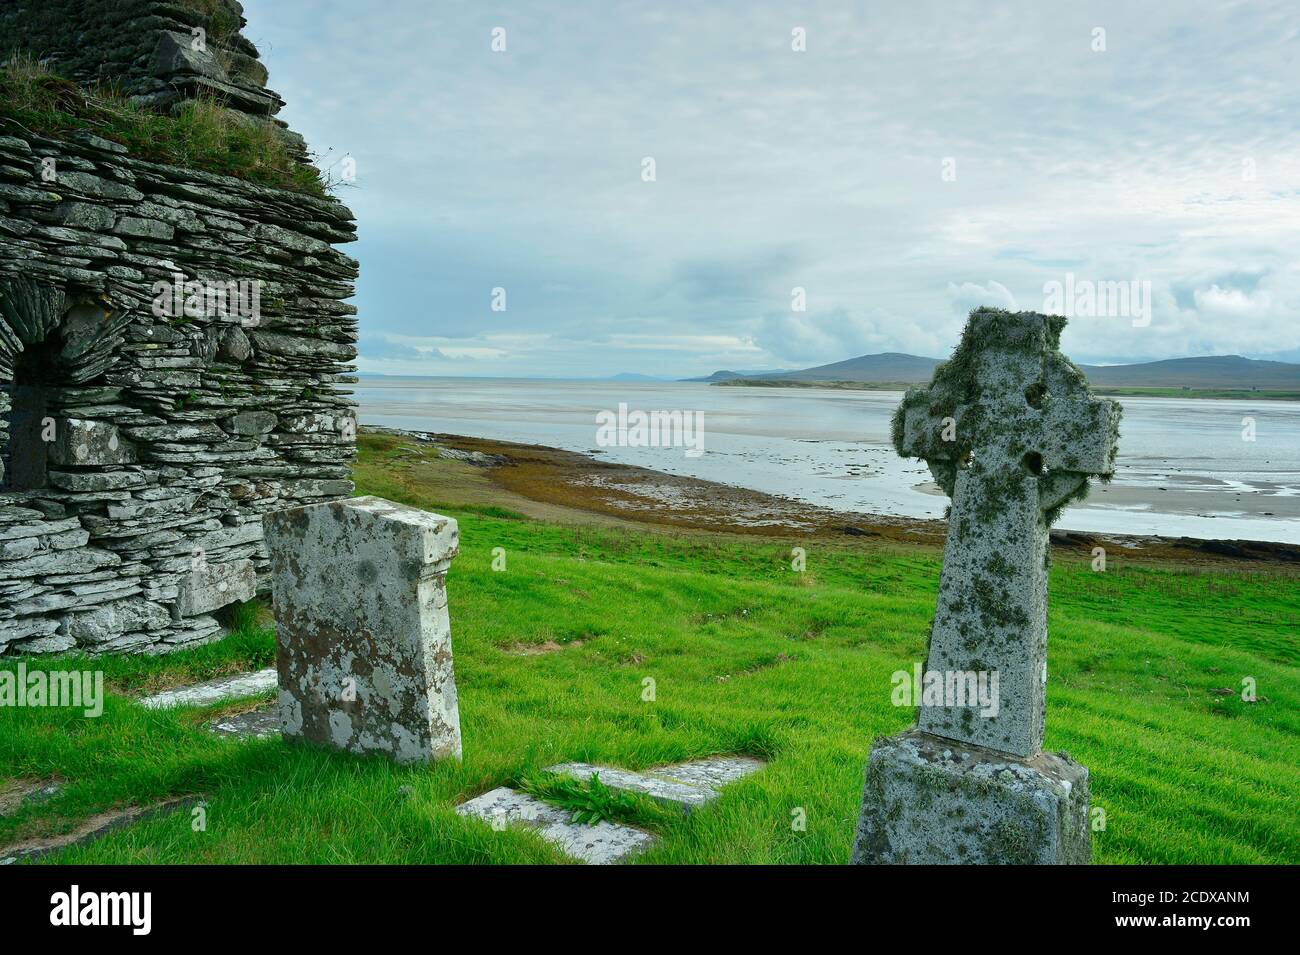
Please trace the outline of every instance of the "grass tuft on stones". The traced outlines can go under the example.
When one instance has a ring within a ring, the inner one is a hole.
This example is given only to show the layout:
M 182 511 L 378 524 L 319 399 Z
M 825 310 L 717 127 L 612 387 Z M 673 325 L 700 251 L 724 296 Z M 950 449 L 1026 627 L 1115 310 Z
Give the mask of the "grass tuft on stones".
M 136 158 L 243 179 L 261 185 L 323 198 L 328 194 L 318 170 L 300 161 L 273 123 L 249 117 L 225 108 L 217 99 L 207 96 L 188 101 L 168 115 L 135 106 L 110 86 L 88 90 L 56 74 L 30 56 L 19 55 L 0 68 L 0 131 L 28 133 L 56 137 L 78 132 L 91 134 L 122 145 Z
M 650 827 L 673 820 L 677 816 L 650 800 L 633 793 L 615 790 L 607 786 L 596 773 L 584 781 L 554 773 L 542 772 L 525 775 L 519 782 L 520 789 L 544 801 L 570 812 L 572 822 L 591 825 L 601 822 L 622 823 Z

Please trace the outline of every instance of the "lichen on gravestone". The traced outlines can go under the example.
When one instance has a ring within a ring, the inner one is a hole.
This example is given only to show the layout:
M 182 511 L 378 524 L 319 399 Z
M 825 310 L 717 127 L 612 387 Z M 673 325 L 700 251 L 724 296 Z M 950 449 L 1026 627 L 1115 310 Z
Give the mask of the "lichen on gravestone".
M 1066 504 L 1085 496 L 1091 476 L 1107 478 L 1114 470 L 1121 412 L 1118 403 L 1092 395 L 1082 373 L 1058 350 L 1064 317 L 976 308 L 951 359 L 937 367 L 930 385 L 908 390 L 893 419 L 892 436 L 898 454 L 925 460 L 940 487 L 952 498 L 936 610 L 931 629 L 916 730 L 875 742 L 868 768 L 855 855 L 857 862 L 1017 861 L 993 856 L 999 826 L 1043 834 L 1029 840 L 1024 861 L 1086 861 L 1087 770 L 1063 756 L 1044 757 L 1049 527 Z M 980 839 L 973 843 L 934 815 L 935 781 L 943 792 L 964 794 L 950 810 L 968 813 Z
M 359 753 L 380 752 L 403 764 L 461 756 L 461 737 L 446 591 L 446 574 L 459 548 L 458 526 L 454 519 L 369 496 L 275 512 L 266 518 L 267 543 L 272 563 L 282 730 L 285 738 L 303 740 Z
M 895 415 L 896 448 L 900 454 L 923 458 L 954 503 L 926 669 L 945 673 L 996 672 L 1003 697 L 996 716 L 976 715 L 979 706 L 923 707 L 920 726 L 941 735 L 1028 757 L 1041 749 L 1046 665 L 1048 527 L 1065 503 L 1085 493 L 1090 475 L 1108 476 L 1113 469 L 1120 414 L 1118 403 L 1091 394 L 1081 373 L 1058 349 L 1065 318 L 978 308 L 972 314 L 951 360 L 937 367 L 930 387 L 910 389 Z

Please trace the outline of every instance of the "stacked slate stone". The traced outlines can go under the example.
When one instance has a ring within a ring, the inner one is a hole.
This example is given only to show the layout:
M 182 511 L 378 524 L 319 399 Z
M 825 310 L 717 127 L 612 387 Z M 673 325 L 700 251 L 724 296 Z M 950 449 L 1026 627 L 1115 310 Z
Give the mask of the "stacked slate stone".
M 270 587 L 261 517 L 276 509 L 348 496 L 356 417 L 349 396 L 356 329 L 352 295 L 357 263 L 331 246 L 356 237 L 352 214 L 338 202 L 131 157 L 123 146 L 88 134 L 49 139 L 9 125 L 0 130 L 0 609 L 0 653 L 15 655 L 71 650 L 164 652 L 218 638 L 222 633 L 215 611 Z M 44 2 L 40 6 L 6 3 L 0 42 L 13 50 L 28 24 L 35 35 L 61 25 L 75 54 L 73 76 L 92 71 L 97 43 L 114 53 L 99 58 L 141 92 L 165 102 L 191 88 L 148 74 L 157 57 L 131 51 L 166 48 L 178 16 L 207 22 L 183 4 Z M 253 106 L 264 75 L 237 58 L 239 80 L 226 70 L 226 81 L 250 95 L 230 100 L 232 109 Z M 90 30 L 86 17 L 102 6 L 104 12 L 140 8 L 156 10 L 126 26 L 109 19 Z M 217 10 L 239 17 L 236 3 L 217 3 Z M 43 42 L 31 49 L 46 56 L 59 50 Z M 244 57 L 252 47 L 241 39 L 231 47 Z
M 164 109 L 204 93 L 216 95 L 230 107 L 249 114 L 270 116 L 284 104 L 277 94 L 265 88 L 268 76 L 255 46 L 238 32 L 243 20 L 240 4 L 226 0 L 193 3 L 183 0 L 7 0 L 0 9 L 0 52 L 28 51 L 39 58 L 57 63 L 61 74 L 82 84 L 109 81 L 138 104 Z

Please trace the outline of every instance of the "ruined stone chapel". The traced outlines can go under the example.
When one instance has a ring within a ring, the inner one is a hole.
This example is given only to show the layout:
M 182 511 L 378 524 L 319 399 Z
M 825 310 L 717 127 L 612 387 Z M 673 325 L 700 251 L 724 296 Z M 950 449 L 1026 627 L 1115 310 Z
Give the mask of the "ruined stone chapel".
M 283 102 L 270 88 L 255 47 L 242 34 L 242 8 L 231 0 L 0 0 L 0 334 L 0 655 L 85 651 L 163 652 L 219 638 L 223 609 L 269 588 L 261 518 L 272 510 L 348 496 L 356 419 L 348 389 L 355 355 L 354 261 L 334 247 L 355 238 L 353 214 L 324 188 L 300 138 L 274 117 Z

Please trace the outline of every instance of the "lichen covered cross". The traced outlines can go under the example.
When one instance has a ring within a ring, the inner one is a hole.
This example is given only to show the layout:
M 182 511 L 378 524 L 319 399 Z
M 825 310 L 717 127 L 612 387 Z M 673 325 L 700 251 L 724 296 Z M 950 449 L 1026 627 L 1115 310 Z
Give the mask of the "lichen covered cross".
M 1121 410 L 1116 402 L 1091 395 L 1082 372 L 1058 351 L 1064 317 L 979 308 L 972 312 L 954 357 L 937 368 L 930 386 L 908 390 L 894 418 L 893 440 L 899 455 L 925 459 L 938 484 L 952 499 L 938 601 L 931 634 L 918 726 L 933 734 L 1023 756 L 1038 754 L 1043 740 L 1046 667 L 1048 528 L 1064 505 L 1086 495 L 1089 477 L 1113 472 Z M 976 691 L 980 685 L 995 690 L 993 704 Z

